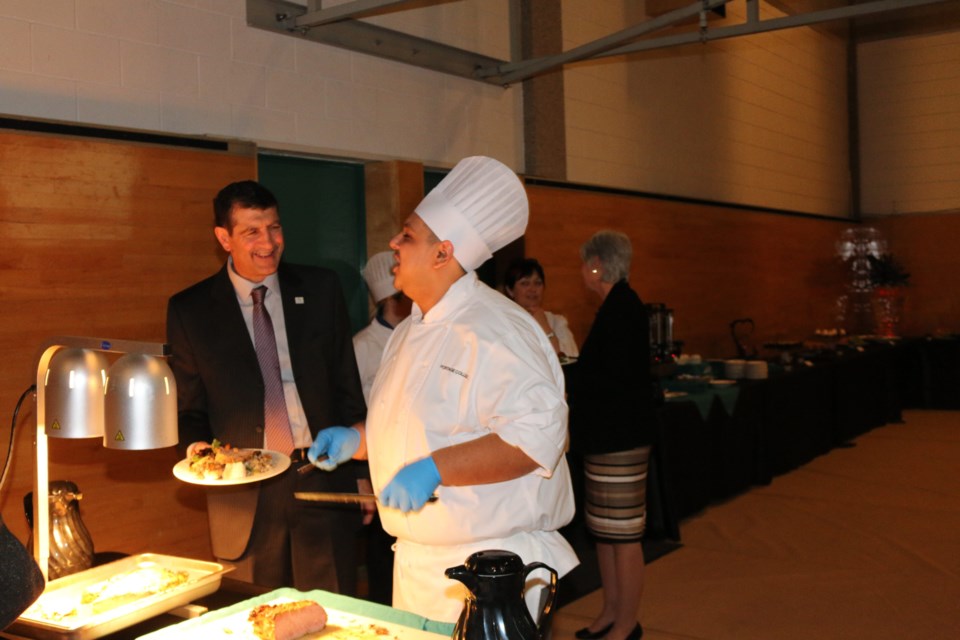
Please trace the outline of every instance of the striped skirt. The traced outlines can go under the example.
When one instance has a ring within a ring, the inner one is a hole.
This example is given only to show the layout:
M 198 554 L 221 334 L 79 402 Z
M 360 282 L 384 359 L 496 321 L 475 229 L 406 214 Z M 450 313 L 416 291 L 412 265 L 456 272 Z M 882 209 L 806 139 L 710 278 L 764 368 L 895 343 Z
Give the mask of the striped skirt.
M 642 538 L 646 523 L 646 483 L 651 446 L 619 452 L 585 456 L 585 519 L 588 530 L 598 540 L 610 543 L 639 542 Z

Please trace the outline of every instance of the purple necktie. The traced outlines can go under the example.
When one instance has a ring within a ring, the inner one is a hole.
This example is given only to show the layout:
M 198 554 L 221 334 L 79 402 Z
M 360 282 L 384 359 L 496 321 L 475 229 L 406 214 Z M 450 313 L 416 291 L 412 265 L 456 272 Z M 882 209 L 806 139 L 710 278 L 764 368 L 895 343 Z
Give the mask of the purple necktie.
M 275 335 L 271 319 L 263 303 L 267 288 L 262 285 L 253 289 L 251 296 L 253 300 L 253 319 L 255 348 L 261 371 L 264 385 L 265 429 L 265 448 L 287 454 L 292 452 L 294 445 L 284 394 Z

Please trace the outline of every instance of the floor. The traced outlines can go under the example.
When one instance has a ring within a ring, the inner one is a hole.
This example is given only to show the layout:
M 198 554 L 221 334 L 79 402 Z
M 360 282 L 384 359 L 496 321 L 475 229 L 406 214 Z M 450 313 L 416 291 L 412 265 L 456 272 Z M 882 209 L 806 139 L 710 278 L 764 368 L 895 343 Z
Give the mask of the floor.
M 852 447 L 837 449 L 788 474 L 684 521 L 681 526 L 682 546 L 647 565 L 644 600 L 638 616 L 644 627 L 646 640 L 886 639 L 953 640 L 960 638 L 960 411 L 905 411 L 903 423 L 888 425 L 861 436 Z M 553 624 L 553 640 L 568 640 L 600 610 L 602 592 L 597 590 L 558 608 Z

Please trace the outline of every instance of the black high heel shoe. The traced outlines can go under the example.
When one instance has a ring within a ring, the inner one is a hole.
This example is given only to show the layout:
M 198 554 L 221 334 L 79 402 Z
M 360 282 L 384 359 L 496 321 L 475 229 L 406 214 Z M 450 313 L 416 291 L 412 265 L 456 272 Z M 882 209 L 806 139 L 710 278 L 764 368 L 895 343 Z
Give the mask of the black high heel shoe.
M 640 640 L 643 635 L 643 630 L 641 624 L 638 622 L 634 629 L 630 633 L 625 640 Z
M 613 625 L 613 622 L 603 628 L 595 632 L 590 631 L 588 626 L 575 631 L 575 637 L 579 640 L 597 640 L 604 637 L 609 632 Z

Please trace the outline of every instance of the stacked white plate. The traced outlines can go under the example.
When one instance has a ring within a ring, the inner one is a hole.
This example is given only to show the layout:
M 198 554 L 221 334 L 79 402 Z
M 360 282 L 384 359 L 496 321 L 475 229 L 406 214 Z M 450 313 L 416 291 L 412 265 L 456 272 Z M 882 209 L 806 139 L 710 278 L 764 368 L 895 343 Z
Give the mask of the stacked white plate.
M 760 360 L 745 361 L 744 372 L 744 377 L 748 379 L 766 379 L 768 376 L 768 365 L 766 361 Z
M 739 359 L 734 359 L 725 361 L 724 376 L 727 379 L 736 380 L 744 377 L 745 367 L 746 361 Z

